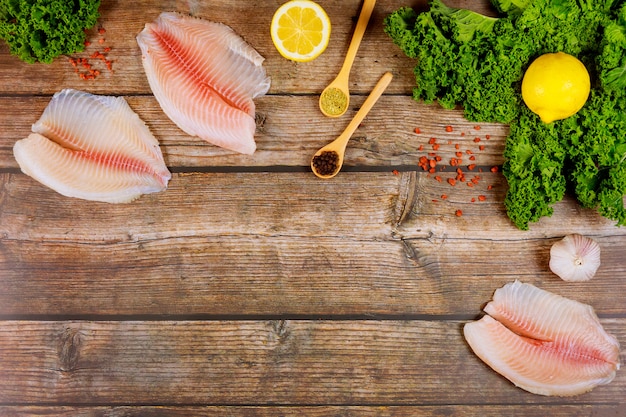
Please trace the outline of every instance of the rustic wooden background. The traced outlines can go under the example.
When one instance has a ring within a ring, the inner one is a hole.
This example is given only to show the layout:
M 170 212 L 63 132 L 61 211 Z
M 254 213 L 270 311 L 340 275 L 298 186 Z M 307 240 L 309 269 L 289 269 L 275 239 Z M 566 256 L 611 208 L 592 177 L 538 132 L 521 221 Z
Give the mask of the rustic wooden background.
M 605 328 L 626 346 L 626 230 L 567 199 L 555 205 L 555 213 L 524 232 L 516 229 L 506 217 L 503 204 L 507 181 L 491 168 L 501 166 L 506 125 L 468 123 L 460 113 L 412 101 L 413 65 L 382 31 L 383 17 L 403 5 L 424 9 L 425 1 L 379 0 L 351 72 L 352 108 L 341 119 L 324 119 L 316 105 L 320 91 L 339 71 L 362 2 L 358 0 L 318 0 L 332 18 L 332 39 L 325 53 L 312 63 L 292 63 L 275 51 L 269 36 L 270 19 L 283 0 L 139 1 L 132 3 L 102 0 L 100 23 L 107 33 L 88 32 L 94 44 L 78 58 L 109 45 L 113 69 L 90 81 L 80 80 L 66 56 L 49 65 L 21 63 L 0 43 L 0 416 L 417 416 L 625 416 L 626 374 L 621 370 L 611 384 L 573 398 L 546 398 L 517 389 L 474 356 L 462 337 L 462 324 L 477 317 L 495 289 L 516 278 L 594 306 Z M 268 95 L 257 100 L 257 152 L 251 156 L 238 155 L 184 135 L 164 115 L 149 91 L 134 36 L 163 10 L 187 12 L 230 25 L 262 54 L 273 85 Z M 159 139 L 173 177 L 166 192 L 145 196 L 126 206 L 67 199 L 21 173 L 11 153 L 14 142 L 26 136 L 55 91 L 70 87 L 100 94 L 123 95 Z M 344 170 L 332 180 L 318 180 L 307 167 L 314 152 L 340 133 L 384 71 L 393 71 L 394 81 L 350 141 Z M 570 232 L 594 237 L 602 247 L 602 265 L 591 283 L 568 284 L 548 270 L 549 246 Z M 436 138 L 443 164 L 461 150 L 464 165 L 477 164 L 467 178 L 481 177 L 474 186 L 447 184 L 454 171 L 429 174 L 419 167 L 420 158 L 432 151 L 431 138 Z M 448 4 L 491 13 L 486 1 L 448 0 Z

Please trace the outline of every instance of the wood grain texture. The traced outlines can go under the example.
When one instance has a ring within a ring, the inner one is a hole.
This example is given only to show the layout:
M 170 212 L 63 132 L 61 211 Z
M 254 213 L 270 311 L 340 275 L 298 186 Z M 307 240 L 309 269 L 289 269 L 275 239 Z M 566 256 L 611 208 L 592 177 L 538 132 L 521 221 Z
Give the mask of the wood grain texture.
M 462 336 L 463 321 L 311 321 L 272 320 L 254 321 L 70 322 L 4 322 L 0 332 L 0 368 L 5 379 L 14 382 L 0 391 L 0 401 L 7 403 L 85 404 L 98 405 L 156 404 L 165 405 L 198 404 L 318 405 L 323 404 L 343 405 L 418 404 L 437 405 L 460 404 L 549 404 L 552 398 L 525 393 L 491 370 L 469 351 Z M 626 388 L 626 375 L 620 372 L 611 384 L 599 387 L 589 393 L 567 399 L 570 404 L 616 404 Z M 602 320 L 603 325 L 624 344 L 626 338 L 624 318 Z
M 295 417 L 304 415 L 310 417 L 348 417 L 353 416 L 376 417 L 501 417 L 544 417 L 548 415 L 555 417 L 621 417 L 626 411 L 625 405 L 535 405 L 529 404 L 522 406 L 493 405 L 479 406 L 364 406 L 196 406 L 151 406 L 75 407 L 39 407 L 33 406 L 11 407 L 0 407 L 0 415 L 7 417 L 137 417 L 232 417 L 236 416 L 247 417 Z
M 575 206 L 571 200 L 559 204 L 554 218 L 525 233 L 514 228 L 501 212 L 502 184 L 498 174 L 483 174 L 499 186 L 485 192 L 489 201 L 472 203 L 470 199 L 480 191 L 469 187 L 449 187 L 449 199 L 433 202 L 428 198 L 441 193 L 442 184 L 423 173 L 343 173 L 330 183 L 304 173 L 200 173 L 175 175 L 167 192 L 146 196 L 131 205 L 115 205 L 65 198 L 22 175 L 3 174 L 0 200 L 0 313 L 6 316 L 157 315 L 161 314 L 227 316 L 296 314 L 301 315 L 474 315 L 497 287 L 518 278 L 596 306 L 600 313 L 623 312 L 623 299 L 610 296 L 624 288 L 620 273 L 626 233 L 594 213 L 586 213 L 587 219 L 571 228 L 557 227 Z M 589 283 L 565 284 L 548 270 L 550 246 L 565 234 L 576 232 L 595 237 L 603 249 L 603 263 L 596 278 Z M 454 214 L 459 207 L 465 212 L 461 218 Z M 343 190 L 339 200 L 335 190 Z
M 383 32 L 383 18 L 405 4 L 424 11 L 427 1 L 379 0 L 351 71 L 351 107 L 342 119 L 322 118 L 317 105 L 318 95 L 340 69 L 362 1 L 358 0 L 321 0 L 333 23 L 331 42 L 322 57 L 310 63 L 294 63 L 281 58 L 270 41 L 269 21 L 283 0 L 252 2 L 245 0 L 184 1 L 180 0 L 123 2 L 102 0 L 100 24 L 107 34 L 87 33 L 95 45 L 77 57 L 84 57 L 101 47 L 110 46 L 114 69 L 89 82 L 78 79 L 66 56 L 49 65 L 20 63 L 0 41 L 0 374 L 0 416 L 142 416 L 400 416 L 623 417 L 626 379 L 622 370 L 611 384 L 573 398 L 540 397 L 517 389 L 474 356 L 462 338 L 462 324 L 480 316 L 482 307 L 503 284 L 518 279 L 593 306 L 606 328 L 626 346 L 625 265 L 626 231 L 591 210 L 582 209 L 569 197 L 555 205 L 553 215 L 520 232 L 508 220 L 503 203 L 508 184 L 500 173 L 490 169 L 502 165 L 507 126 L 465 120 L 461 109 L 445 111 L 436 104 L 416 103 L 411 97 L 414 61 L 406 57 Z M 234 154 L 182 133 L 162 112 L 147 84 L 135 35 L 163 10 L 176 10 L 228 24 L 263 55 L 272 84 L 269 94 L 257 100 L 257 152 L 251 156 Z M 173 176 L 166 191 L 142 197 L 131 204 L 115 205 L 65 198 L 21 173 L 11 151 L 16 140 L 26 137 L 54 93 L 65 87 L 124 97 L 157 137 Z M 317 179 L 308 166 L 315 151 L 340 134 L 384 71 L 394 72 L 392 84 L 351 138 L 342 172 L 330 182 Z M 548 270 L 550 245 L 571 232 L 596 238 L 602 249 L 602 264 L 592 282 L 564 283 Z M 446 4 L 494 15 L 487 1 L 446 0 Z M 459 151 L 468 180 L 453 187 L 446 181 L 456 175 L 450 161 Z M 420 158 L 435 156 L 442 157 L 433 174 L 420 168 Z

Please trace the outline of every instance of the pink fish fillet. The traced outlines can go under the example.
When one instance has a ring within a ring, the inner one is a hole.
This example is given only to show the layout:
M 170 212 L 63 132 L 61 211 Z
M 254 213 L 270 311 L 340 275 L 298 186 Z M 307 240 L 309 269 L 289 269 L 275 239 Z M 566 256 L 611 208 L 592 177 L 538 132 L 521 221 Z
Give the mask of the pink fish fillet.
M 215 145 L 244 154 L 252 154 L 257 149 L 254 137 L 256 127 L 254 98 L 264 95 L 269 90 L 270 82 L 262 65 L 264 58 L 229 27 L 223 24 L 175 13 L 164 12 L 152 23 L 148 23 L 136 38 L 142 52 L 142 62 L 151 89 L 165 114 L 182 130 L 190 135 L 197 136 Z
M 619 342 L 604 330 L 591 306 L 559 296 L 531 285 L 515 281 L 495 291 L 493 300 L 487 304 L 484 310 L 487 314 L 479 320 L 464 325 L 464 336 L 475 354 L 496 371 L 519 387 L 535 394 L 569 396 L 584 393 L 599 385 L 607 384 L 612 381 L 619 367 Z
M 122 97 L 99 96 L 75 90 L 67 89 L 55 94 L 40 118 L 32 127 L 33 133 L 26 138 L 16 142 L 13 149 L 14 155 L 22 171 L 41 183 L 66 196 L 113 203 L 130 202 L 143 194 L 158 192 L 166 189 L 171 174 L 165 164 L 158 142 L 145 124 Z

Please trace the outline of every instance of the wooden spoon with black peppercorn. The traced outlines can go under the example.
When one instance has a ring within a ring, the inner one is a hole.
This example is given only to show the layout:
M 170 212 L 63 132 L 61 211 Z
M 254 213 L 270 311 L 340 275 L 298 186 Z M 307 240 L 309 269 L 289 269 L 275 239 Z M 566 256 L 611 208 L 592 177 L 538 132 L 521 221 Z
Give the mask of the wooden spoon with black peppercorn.
M 318 150 L 311 160 L 311 168 L 313 172 L 317 177 L 325 179 L 334 177 L 340 170 L 343 164 L 346 146 L 350 138 L 385 90 L 391 81 L 393 77 L 392 73 L 386 72 L 381 78 L 376 85 L 359 110 L 343 132 L 332 142 Z

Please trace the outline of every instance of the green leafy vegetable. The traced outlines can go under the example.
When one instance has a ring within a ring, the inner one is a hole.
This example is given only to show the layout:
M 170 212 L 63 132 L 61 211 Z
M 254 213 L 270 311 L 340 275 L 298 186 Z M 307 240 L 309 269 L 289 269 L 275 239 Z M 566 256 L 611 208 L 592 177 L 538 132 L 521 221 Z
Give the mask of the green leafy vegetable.
M 536 116 L 527 109 L 523 109 L 517 122 L 512 124 L 510 128 L 510 138 L 515 138 L 507 142 L 504 155 L 507 159 L 503 167 L 503 172 L 509 181 L 509 190 L 505 199 L 505 203 L 509 217 L 519 228 L 524 229 L 529 222 L 535 222 L 544 216 L 551 216 L 553 212 L 552 205 L 563 198 L 566 190 L 566 182 L 562 172 L 566 156 L 566 150 L 562 143 L 555 123 L 537 125 Z
M 478 13 L 465 9 L 457 9 L 449 7 L 439 1 L 433 3 L 431 7 L 433 12 L 447 18 L 444 21 L 451 23 L 451 29 L 454 35 L 454 39 L 460 42 L 468 42 L 472 40 L 477 32 L 483 33 L 487 33 L 491 32 L 497 19 L 484 16 Z
M 497 8 L 499 12 L 504 13 L 508 13 L 514 15 L 521 13 L 531 2 L 533 0 L 501 0 L 493 2 L 495 7 Z
M 84 49 L 85 31 L 95 25 L 99 16 L 98 10 L 101 0 L 0 0 L 0 37 L 8 43 L 11 53 L 28 63 L 38 62 L 51 63 L 58 55 L 75 53 Z
M 509 185 L 505 203 L 509 217 L 518 228 L 526 230 L 529 224 L 553 213 L 552 205 L 561 200 L 567 192 L 573 193 L 583 207 L 597 209 L 600 214 L 616 221 L 618 225 L 626 225 L 626 211 L 623 206 L 626 187 L 626 7 L 625 0 L 492 0 L 500 16 L 491 18 L 468 10 L 450 8 L 440 0 L 430 0 L 430 11 L 419 14 L 407 6 L 397 10 L 385 18 L 385 31 L 406 55 L 417 60 L 414 72 L 417 82 L 412 94 L 416 101 L 439 102 L 445 109 L 461 105 L 466 118 L 473 121 L 496 122 L 511 124 L 505 147 L 503 172 Z M 577 57 L 585 64 L 592 78 L 592 90 L 588 102 L 576 115 L 561 121 L 545 124 L 523 104 L 521 96 L 521 80 L 528 65 L 543 53 L 564 51 Z

